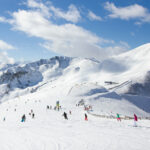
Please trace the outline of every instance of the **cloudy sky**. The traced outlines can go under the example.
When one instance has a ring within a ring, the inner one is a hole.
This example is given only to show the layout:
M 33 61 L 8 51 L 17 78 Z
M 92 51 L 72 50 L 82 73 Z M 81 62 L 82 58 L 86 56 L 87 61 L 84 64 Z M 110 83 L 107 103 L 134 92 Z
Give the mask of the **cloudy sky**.
M 58 55 L 77 57 L 94 57 L 97 59 L 105 59 L 113 55 L 117 55 L 123 52 L 125 52 L 143 44 L 150 42 L 150 3 L 146 0 L 1 0 L 0 3 L 0 63 L 6 62 L 11 63 L 15 61 L 34 61 L 43 58 L 49 58 Z

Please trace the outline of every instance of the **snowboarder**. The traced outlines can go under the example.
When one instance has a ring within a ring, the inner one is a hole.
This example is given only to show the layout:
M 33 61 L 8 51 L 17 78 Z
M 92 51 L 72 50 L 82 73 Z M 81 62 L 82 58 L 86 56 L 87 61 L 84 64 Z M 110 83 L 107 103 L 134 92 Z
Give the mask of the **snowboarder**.
M 85 121 L 88 121 L 87 114 L 85 112 Z
M 120 115 L 117 113 L 117 121 L 121 121 Z
M 22 117 L 22 118 L 21 122 L 25 122 L 26 120 L 26 118 L 25 113 Z
M 67 113 L 65 112 L 64 111 L 63 115 L 66 120 L 68 120 Z
M 138 120 L 138 116 L 137 118 L 136 114 L 134 114 L 134 127 L 137 127 L 137 123 L 136 123 Z

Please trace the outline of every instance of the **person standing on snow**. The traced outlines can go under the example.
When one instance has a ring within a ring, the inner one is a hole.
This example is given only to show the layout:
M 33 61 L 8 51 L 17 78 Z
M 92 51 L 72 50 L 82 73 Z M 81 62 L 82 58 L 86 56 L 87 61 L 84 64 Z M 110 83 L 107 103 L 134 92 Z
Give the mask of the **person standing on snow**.
M 85 121 L 88 121 L 87 114 L 85 112 Z
M 52 107 L 51 104 L 49 108 L 50 108 L 51 111 Z
M 21 122 L 25 122 L 26 120 L 26 118 L 25 113 L 22 117 L 22 118 Z
M 7 119 L 4 117 L 3 120 L 4 121 Z
M 32 117 L 34 120 L 35 115 L 33 112 Z
M 65 112 L 64 111 L 63 115 L 66 120 L 68 120 L 67 113 Z
M 137 127 L 137 123 L 136 123 L 138 120 L 138 116 L 137 118 L 136 114 L 134 114 L 134 127 Z
M 49 109 L 49 108 L 48 104 L 46 108 Z
M 117 113 L 117 121 L 121 121 L 120 115 Z
M 72 113 L 70 109 L 69 113 L 71 116 Z

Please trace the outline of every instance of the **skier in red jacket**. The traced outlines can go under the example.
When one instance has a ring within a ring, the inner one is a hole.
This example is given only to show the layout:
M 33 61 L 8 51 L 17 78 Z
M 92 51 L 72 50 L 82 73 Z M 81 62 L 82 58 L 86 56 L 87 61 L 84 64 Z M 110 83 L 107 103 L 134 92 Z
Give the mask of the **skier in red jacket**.
M 85 112 L 85 121 L 88 121 L 87 114 Z
M 138 116 L 137 118 L 136 114 L 134 114 L 134 127 L 137 127 L 137 123 L 136 123 L 138 120 Z

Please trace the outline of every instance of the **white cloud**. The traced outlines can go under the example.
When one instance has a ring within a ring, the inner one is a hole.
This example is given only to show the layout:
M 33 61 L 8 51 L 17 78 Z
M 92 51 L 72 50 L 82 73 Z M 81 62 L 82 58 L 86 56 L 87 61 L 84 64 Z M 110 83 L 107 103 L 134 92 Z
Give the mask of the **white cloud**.
M 10 64 L 14 63 L 14 59 L 8 56 L 7 52 L 4 50 L 8 50 L 15 49 L 13 46 L 7 43 L 2 40 L 0 40 L 0 67 L 2 67 L 4 63 L 5 64 Z
M 0 50 L 8 50 L 15 49 L 13 46 L 1 40 L 0 41 Z
M 122 45 L 122 47 L 125 47 L 129 49 L 130 47 L 128 43 L 123 41 L 120 41 L 120 45 Z
M 1 67 L 5 64 L 10 64 L 14 63 L 14 59 L 8 56 L 8 53 L 5 51 L 8 50 L 15 49 L 13 46 L 1 40 L 0 41 L 0 67 Z
M 65 45 L 62 43 L 58 41 L 58 43 L 56 42 L 52 44 L 53 43 L 48 42 L 41 45 L 47 49 L 51 50 L 52 48 L 59 49 L 59 51 L 55 51 L 62 54 L 66 56 L 75 57 L 93 57 L 99 60 L 103 60 L 115 55 L 118 55 L 129 50 L 129 48 L 124 45 L 119 44 L 119 45 L 103 47 L 96 45 L 96 44 L 94 45 L 86 43 L 85 43 L 82 41 L 75 43 L 69 45 L 69 43 Z
M 93 21 L 93 20 L 102 21 L 102 18 L 99 16 L 98 16 L 91 11 L 89 11 L 88 14 L 88 18 Z
M 104 39 L 81 27 L 70 23 L 58 25 L 54 23 L 51 19 L 45 16 L 42 11 L 36 11 L 38 10 L 34 7 L 39 7 L 37 3 L 36 5 L 30 4 L 30 8 L 27 10 L 19 10 L 15 12 L 13 12 L 11 17 L 13 17 L 7 22 L 11 24 L 13 29 L 16 30 L 21 31 L 29 35 L 30 36 L 38 37 L 45 40 L 45 41 L 42 45 L 49 50 L 50 50 L 62 55 L 70 56 L 74 57 L 75 56 L 90 57 L 94 57 L 98 59 L 105 59 L 105 58 L 115 54 L 116 55 L 122 52 L 123 51 L 128 50 L 128 46 L 120 44 L 117 46 L 114 42 L 113 40 Z M 47 7 L 43 4 L 39 4 L 39 5 L 43 7 Z M 70 10 L 72 9 L 71 5 Z
M 26 5 L 30 8 L 33 8 L 37 10 L 35 11 L 41 12 L 44 16 L 49 17 L 51 17 L 53 15 L 57 18 L 62 18 L 66 20 L 71 22 L 76 23 L 81 19 L 81 16 L 79 11 L 76 7 L 76 6 L 72 4 L 68 7 L 68 11 L 64 11 L 59 8 L 57 8 L 50 3 L 48 4 L 50 5 L 45 5 L 44 3 L 40 2 L 39 2 L 36 0 L 27 0 L 27 1 Z
M 52 16 L 51 15 L 51 13 L 49 11 L 49 7 L 48 7 L 42 3 L 38 2 L 35 0 L 27 0 L 27 3 L 26 3 L 28 7 L 33 8 L 39 9 L 37 10 L 43 13 L 42 14 L 48 17 Z
M 140 20 L 140 22 L 150 22 L 150 14 L 147 8 L 144 8 L 143 6 L 136 4 L 125 7 L 119 7 L 115 6 L 115 4 L 114 3 L 106 2 L 105 7 L 105 9 L 109 11 L 112 14 L 107 15 L 111 18 L 119 18 L 123 20 L 136 19 Z
M 2 67 L 4 63 L 5 64 L 10 64 L 14 63 L 14 59 L 8 56 L 9 55 L 5 52 L 0 52 L 0 67 Z
M 0 22 L 6 22 L 6 19 L 4 17 L 0 17 Z
M 70 5 L 67 12 L 64 11 L 60 9 L 53 6 L 50 7 L 51 11 L 53 11 L 54 15 L 57 17 L 62 18 L 66 20 L 71 22 L 76 23 L 81 19 L 81 17 L 80 13 L 76 7 L 72 4 L 73 5 Z
M 5 18 L 6 17 L 1 17 L 0 15 L 0 22 L 5 23 L 10 23 L 10 20 Z

